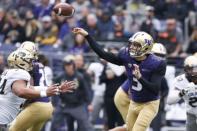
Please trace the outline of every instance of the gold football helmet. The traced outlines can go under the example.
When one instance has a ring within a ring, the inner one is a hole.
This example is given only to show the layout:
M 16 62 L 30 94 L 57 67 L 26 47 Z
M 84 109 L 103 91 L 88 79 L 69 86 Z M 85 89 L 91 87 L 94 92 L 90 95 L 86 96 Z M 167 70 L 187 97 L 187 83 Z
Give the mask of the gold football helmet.
M 38 47 L 34 42 L 28 41 L 26 41 L 22 43 L 18 49 L 21 50 L 19 49 L 24 49 L 28 51 L 34 55 L 35 59 L 38 59 Z
M 148 33 L 144 32 L 139 32 L 135 33 L 130 39 L 129 37 L 129 44 L 128 48 L 130 56 L 133 57 L 140 57 L 145 55 L 146 54 L 150 53 L 154 43 L 153 42 L 153 38 Z
M 74 63 L 75 57 L 74 55 L 66 55 L 63 59 L 64 64 L 69 63 Z
M 184 69 L 186 76 L 190 82 L 191 81 L 195 83 L 196 85 L 197 83 L 197 57 L 193 56 L 189 56 L 185 59 L 184 64 Z
M 27 71 L 31 71 L 33 68 L 33 62 L 35 59 L 34 55 L 28 51 L 23 49 L 19 49 L 21 50 L 17 50 L 13 52 L 9 55 L 7 59 L 8 63 L 8 66 L 11 68 L 16 68 L 23 69 Z

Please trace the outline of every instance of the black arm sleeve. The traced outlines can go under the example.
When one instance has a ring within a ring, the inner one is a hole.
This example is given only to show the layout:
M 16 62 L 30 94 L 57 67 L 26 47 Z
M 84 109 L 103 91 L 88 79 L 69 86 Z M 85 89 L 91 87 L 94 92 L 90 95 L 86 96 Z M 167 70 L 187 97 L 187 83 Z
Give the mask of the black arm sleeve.
M 123 65 L 123 64 L 122 60 L 117 56 L 119 55 L 113 54 L 114 53 L 104 51 L 104 49 L 94 40 L 93 39 L 90 35 L 88 35 L 84 38 L 86 38 L 88 42 L 91 47 L 97 54 L 97 55 L 103 59 L 104 59 L 109 62 L 117 65 Z
M 103 70 L 102 73 L 99 78 L 100 78 L 99 84 L 106 83 L 107 79 L 106 72 L 105 74 L 106 70 L 106 67 L 108 66 L 105 65 Z
M 148 88 L 149 89 L 153 92 L 158 94 L 159 91 L 161 86 L 161 82 L 165 74 L 166 70 L 166 64 L 165 62 L 161 62 L 161 63 L 156 71 L 153 73 L 151 78 L 150 81 L 149 81 L 142 77 L 139 79 L 139 81 L 142 85 L 144 88 Z

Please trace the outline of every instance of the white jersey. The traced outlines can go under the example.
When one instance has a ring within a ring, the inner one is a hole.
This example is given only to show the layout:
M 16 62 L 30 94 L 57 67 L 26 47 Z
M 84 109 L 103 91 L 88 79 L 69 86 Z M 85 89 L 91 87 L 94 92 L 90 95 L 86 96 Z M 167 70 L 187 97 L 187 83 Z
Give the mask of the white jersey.
M 5 71 L 4 71 L 1 76 L 0 87 L 1 94 L 0 95 L 0 124 L 9 124 L 16 117 L 20 110 L 20 106 L 25 102 L 25 99 L 19 97 L 12 92 L 12 85 L 14 81 L 19 80 L 23 80 L 27 81 L 27 84 L 30 85 L 30 79 L 31 79 L 30 75 L 27 71 L 20 69 L 9 69 Z
M 184 96 L 183 97 L 184 100 L 186 104 L 186 109 L 188 113 L 197 115 L 197 84 L 196 86 L 193 82 L 189 82 L 185 76 L 185 74 L 181 75 L 177 77 L 176 77 L 174 85 L 176 91 L 177 90 L 181 90 L 183 89 L 187 91 L 186 95 Z

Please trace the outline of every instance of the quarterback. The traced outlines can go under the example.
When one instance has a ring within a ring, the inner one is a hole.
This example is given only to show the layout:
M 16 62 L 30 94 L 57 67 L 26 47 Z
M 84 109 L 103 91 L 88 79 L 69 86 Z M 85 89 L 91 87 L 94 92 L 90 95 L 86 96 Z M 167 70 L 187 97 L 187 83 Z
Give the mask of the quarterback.
M 48 87 L 42 86 L 30 86 L 31 78 L 29 73 L 27 72 L 32 70 L 33 66 L 33 62 L 35 58 L 32 53 L 26 50 L 17 50 L 11 53 L 8 57 L 8 63 L 9 69 L 8 69 L 2 73 L 0 83 L 0 105 L 1 103 L 0 110 L 1 110 L 0 115 L 0 128 L 1 130 L 5 130 L 5 128 L 9 123 L 13 121 L 13 120 L 18 114 L 26 99 L 33 99 L 41 97 L 51 96 L 59 94 L 61 92 L 65 92 L 69 91 L 73 89 L 73 85 L 69 82 L 65 82 L 59 86 L 57 85 L 52 85 Z
M 169 95 L 167 99 L 167 103 L 169 104 L 173 104 L 178 102 L 182 99 L 184 100 L 186 104 L 187 114 L 186 127 L 186 131 L 196 131 L 197 127 L 197 88 L 197 57 L 193 56 L 189 56 L 185 59 L 184 64 L 184 71 L 185 73 L 176 77 L 173 90 Z
M 156 115 L 158 111 L 159 105 L 159 90 L 164 74 L 165 76 L 166 65 L 165 61 L 154 55 L 150 54 L 153 44 L 153 40 L 151 36 L 145 32 L 138 32 L 132 36 L 129 40 L 129 44 L 121 49 L 118 54 L 114 54 L 109 52 L 104 51 L 104 49 L 100 47 L 100 45 L 96 43 L 93 39 L 88 33 L 88 32 L 81 28 L 74 28 L 72 33 L 84 35 L 92 49 L 102 58 L 114 64 L 121 65 L 125 66 L 128 78 L 121 86 L 117 92 L 119 94 L 124 94 L 128 91 L 130 102 L 129 106 L 127 111 L 124 107 L 117 107 L 124 119 L 126 123 L 126 129 L 129 131 L 145 131 L 150 124 L 153 119 Z

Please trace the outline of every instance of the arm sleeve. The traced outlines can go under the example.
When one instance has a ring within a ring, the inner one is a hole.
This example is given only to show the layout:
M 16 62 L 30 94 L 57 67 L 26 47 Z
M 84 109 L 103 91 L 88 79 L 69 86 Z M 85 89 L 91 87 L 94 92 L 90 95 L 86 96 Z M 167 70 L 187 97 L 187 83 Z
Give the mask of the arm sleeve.
M 152 76 L 150 80 L 151 81 L 149 81 L 142 77 L 139 79 L 139 81 L 142 85 L 144 88 L 148 88 L 149 89 L 155 93 L 157 94 L 159 92 L 161 85 L 161 83 L 166 71 L 166 64 L 165 62 L 161 62 L 161 63 L 156 71 L 154 71 Z
M 123 63 L 121 59 L 117 54 L 112 54 L 114 53 L 104 51 L 104 49 L 94 40 L 93 39 L 90 35 L 87 35 L 86 38 L 88 42 L 91 47 L 97 54 L 97 55 L 103 59 L 104 59 L 109 62 L 117 65 L 123 65 Z

